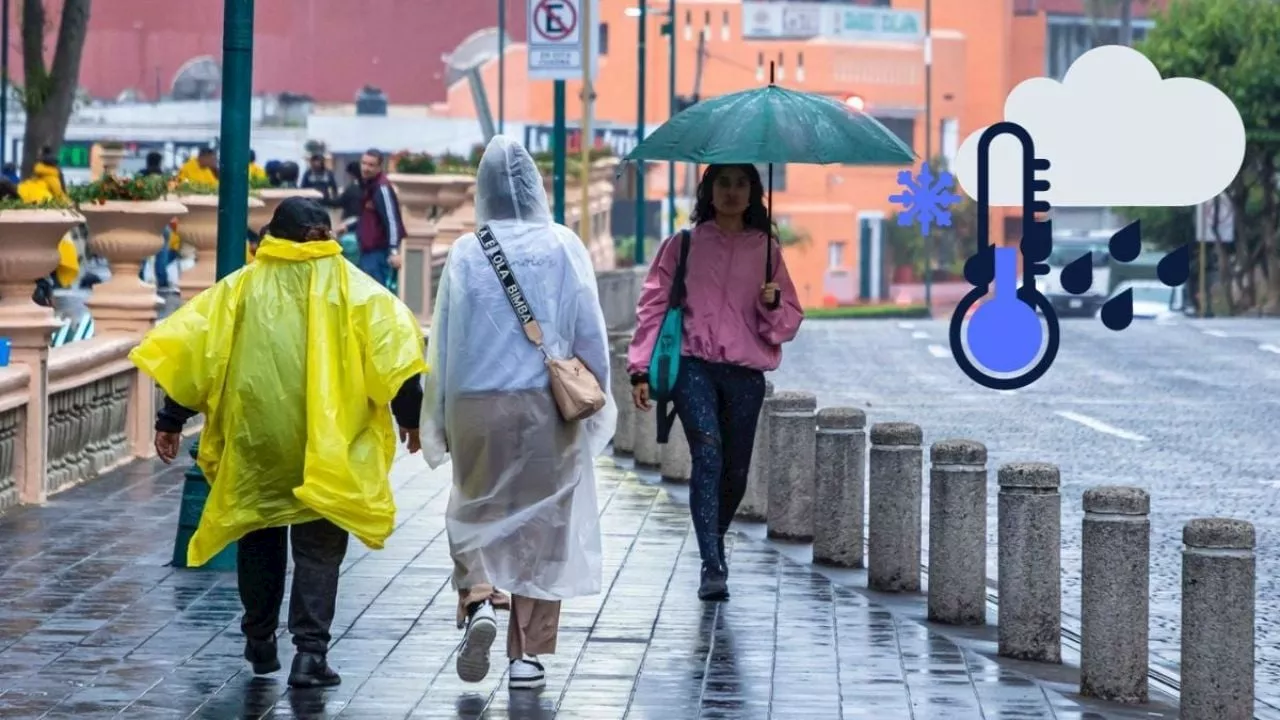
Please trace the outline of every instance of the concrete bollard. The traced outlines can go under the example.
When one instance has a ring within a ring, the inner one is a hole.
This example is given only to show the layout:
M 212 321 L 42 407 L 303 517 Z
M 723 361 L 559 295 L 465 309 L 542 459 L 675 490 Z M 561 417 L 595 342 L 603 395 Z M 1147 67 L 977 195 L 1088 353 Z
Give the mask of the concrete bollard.
M 863 568 L 864 495 L 866 476 L 866 458 L 865 413 L 860 409 L 841 407 L 820 410 L 817 414 L 817 430 L 815 450 L 815 497 L 813 563 L 850 568 Z
M 1150 497 L 1144 490 L 1132 487 L 1097 487 L 1086 490 L 1083 496 L 1081 619 L 1081 660 L 1080 691 L 1082 695 L 1123 703 L 1144 703 L 1148 701 L 1150 512 Z
M 918 592 L 921 584 L 922 476 L 922 429 L 915 424 L 898 422 L 872 424 L 870 431 L 868 510 L 869 521 L 867 551 L 868 588 L 884 592 Z
M 1192 519 L 1183 528 L 1181 665 L 1180 720 L 1252 720 L 1255 708 L 1255 608 L 1256 586 L 1255 527 L 1251 524 L 1237 519 Z
M 998 655 L 1016 659 L 1054 663 L 1061 663 L 1061 527 L 1060 474 L 1057 466 L 1041 463 L 1013 463 L 1001 467 L 998 472 L 998 577 L 999 599 L 998 628 Z
M 933 444 L 930 450 L 930 478 L 928 620 L 955 625 L 984 625 L 986 621 L 987 499 L 987 449 L 982 443 L 966 440 L 945 440 Z
M 774 388 L 771 382 L 766 381 L 765 399 L 759 415 L 753 446 L 753 452 L 749 472 L 746 492 L 735 516 L 738 519 L 751 522 L 764 522 L 766 518 L 768 492 L 765 480 L 765 465 L 768 454 L 768 433 L 767 429 L 770 400 L 774 393 Z
M 657 442 L 657 408 L 655 403 L 648 411 L 635 411 L 633 417 L 633 455 L 636 466 L 651 469 L 660 468 L 661 460 L 661 447 Z
M 616 454 L 630 455 L 634 448 L 634 430 L 636 413 L 631 392 L 632 388 L 627 370 L 627 356 L 624 352 L 615 352 L 611 357 L 611 392 L 618 409 L 618 414 L 615 433 L 613 440 L 613 449 Z
M 770 538 L 810 543 L 813 538 L 813 515 L 816 438 L 816 398 L 812 393 L 784 391 L 776 393 L 770 400 L 768 448 L 765 477 L 768 490 L 767 511 L 767 533 Z
M 692 469 L 692 462 L 690 448 L 679 418 L 675 417 L 668 442 L 660 447 L 660 469 L 662 480 L 666 482 L 685 483 L 690 481 Z

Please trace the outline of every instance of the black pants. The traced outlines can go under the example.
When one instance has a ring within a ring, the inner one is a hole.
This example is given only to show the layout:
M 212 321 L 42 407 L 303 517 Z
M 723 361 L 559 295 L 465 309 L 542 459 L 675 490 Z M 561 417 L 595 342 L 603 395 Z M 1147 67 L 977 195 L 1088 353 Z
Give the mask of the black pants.
M 712 567 L 724 567 L 721 541 L 744 497 L 758 419 L 765 393 L 765 380 L 762 372 L 735 365 L 711 363 L 683 356 L 679 376 L 673 391 L 673 402 L 689 444 L 692 463 L 690 502 L 695 532 L 703 564 Z
M 248 639 L 263 640 L 275 635 L 283 599 L 291 530 L 294 566 L 288 626 L 298 652 L 326 654 L 331 637 L 330 630 L 334 616 L 340 567 L 347 549 L 348 534 L 326 519 L 288 527 L 275 527 L 251 532 L 239 540 L 237 563 L 239 591 L 245 611 L 241 628 Z

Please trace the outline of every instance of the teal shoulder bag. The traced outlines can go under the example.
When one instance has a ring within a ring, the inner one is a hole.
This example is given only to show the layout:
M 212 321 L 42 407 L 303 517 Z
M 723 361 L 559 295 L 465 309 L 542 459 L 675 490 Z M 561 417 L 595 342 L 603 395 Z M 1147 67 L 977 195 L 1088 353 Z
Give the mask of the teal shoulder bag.
M 679 375 L 683 338 L 683 314 L 686 295 L 686 270 L 691 238 L 690 230 L 683 230 L 680 235 L 680 255 L 670 289 L 667 309 L 661 324 L 649 365 L 649 374 L 651 394 L 656 404 L 658 429 L 657 433 L 658 443 L 663 445 L 667 442 L 675 417 L 675 411 L 670 407 L 674 388 Z

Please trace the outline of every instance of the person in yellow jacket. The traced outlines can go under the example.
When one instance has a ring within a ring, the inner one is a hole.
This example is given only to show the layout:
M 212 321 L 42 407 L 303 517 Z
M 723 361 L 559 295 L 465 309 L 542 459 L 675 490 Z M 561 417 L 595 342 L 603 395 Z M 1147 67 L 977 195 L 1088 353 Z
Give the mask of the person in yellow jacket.
M 29 204 L 39 204 L 59 200 L 66 202 L 69 199 L 63 187 L 60 170 L 54 164 L 46 162 L 38 162 L 34 165 L 31 177 L 18 184 L 17 191 L 22 202 Z M 80 277 L 79 254 L 78 249 L 68 232 L 60 241 L 58 246 L 59 260 L 54 276 L 59 286 L 65 288 L 70 287 Z
M 294 687 L 332 686 L 341 680 L 326 661 L 340 569 L 350 533 L 372 549 L 381 549 L 395 526 L 395 506 L 388 476 L 398 444 L 393 415 L 409 453 L 421 449 L 418 431 L 425 367 L 423 335 L 415 317 L 397 298 L 343 259 L 325 208 L 310 199 L 290 197 L 277 208 L 254 263 L 231 274 L 175 311 L 147 334 L 129 358 L 167 394 L 156 421 L 155 449 L 165 463 L 177 457 L 183 424 L 198 412 L 206 416 L 197 460 L 212 488 L 188 550 L 188 564 L 199 567 L 236 539 L 239 588 L 244 609 L 245 656 L 258 675 L 279 670 L 275 637 L 287 568 L 287 537 L 292 537 L 294 566 L 289 625 L 297 651 L 288 681 Z
M 199 185 L 218 185 L 217 164 L 217 157 L 215 151 L 211 148 L 201 148 L 197 155 L 189 159 L 180 167 L 177 178 L 178 183 L 186 182 Z
M 256 152 L 250 149 L 248 171 L 251 184 L 254 182 L 266 183 L 268 179 L 266 171 L 256 163 Z

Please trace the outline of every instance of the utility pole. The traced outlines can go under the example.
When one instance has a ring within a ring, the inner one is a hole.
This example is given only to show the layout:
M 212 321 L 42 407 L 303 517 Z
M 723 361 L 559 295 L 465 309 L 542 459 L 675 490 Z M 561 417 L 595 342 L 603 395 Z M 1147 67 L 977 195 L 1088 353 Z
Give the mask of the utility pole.
M 637 123 L 637 143 L 642 142 L 645 136 L 646 106 L 647 16 L 647 0 L 640 0 L 638 23 L 638 37 L 637 48 L 638 70 L 637 105 L 638 118 Z M 634 261 L 636 265 L 643 265 L 646 259 L 645 248 L 645 162 L 641 160 L 635 163 L 635 210 L 636 214 L 635 223 Z
M 498 134 L 504 134 L 505 128 L 505 54 L 506 32 L 506 0 L 498 0 L 498 130 Z
M 222 66 L 224 70 L 221 104 L 221 125 L 220 130 L 218 231 L 216 257 L 217 278 L 221 279 L 241 268 L 245 259 L 245 235 L 248 224 L 248 174 L 251 122 L 254 10 L 254 0 L 224 0 L 223 53 Z
M 593 15 L 595 0 L 582 0 L 582 23 L 581 27 L 582 49 L 582 120 L 580 130 L 580 157 L 579 178 L 581 193 L 579 236 L 584 243 L 591 243 L 590 179 L 591 161 L 590 153 L 594 144 L 593 139 L 592 118 L 594 94 L 593 82 L 592 39 L 598 21 Z
M 668 38 L 669 58 L 668 76 L 670 116 L 674 116 L 677 112 L 677 87 L 676 64 L 677 60 L 676 25 L 677 0 L 669 0 L 667 31 Z M 668 212 L 667 237 L 675 236 L 676 205 L 676 163 L 668 162 Z
M 10 5 L 9 0 L 0 0 L 0 168 L 4 166 L 7 156 L 8 138 L 7 134 L 9 83 L 10 27 Z
M 932 101 L 933 97 L 932 68 L 932 21 L 931 12 L 932 0 L 925 0 L 924 9 L 924 82 L 925 104 L 925 163 L 933 163 L 933 132 Z M 933 245 L 927 232 L 923 238 L 924 252 L 924 292 L 927 317 L 932 317 L 932 284 L 933 266 L 932 259 Z

